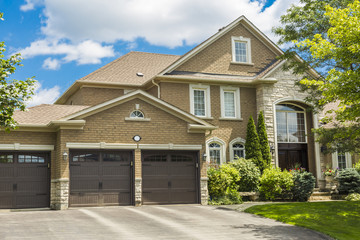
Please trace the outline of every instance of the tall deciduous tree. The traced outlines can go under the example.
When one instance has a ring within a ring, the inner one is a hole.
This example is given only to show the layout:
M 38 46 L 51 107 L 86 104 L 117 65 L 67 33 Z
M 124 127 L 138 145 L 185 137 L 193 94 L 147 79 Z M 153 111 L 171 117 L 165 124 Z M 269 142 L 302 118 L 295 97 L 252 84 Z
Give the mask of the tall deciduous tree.
M 268 140 L 264 117 L 263 112 L 261 111 L 258 117 L 257 126 L 257 131 L 259 139 L 260 149 L 261 149 L 262 157 L 265 167 L 269 167 L 271 163 L 272 157 L 271 158 L 270 148 Z
M 298 83 L 301 88 L 310 94 L 306 100 L 314 106 L 316 110 L 321 111 L 325 106 L 334 105 L 338 106 L 335 110 L 330 110 L 324 122 L 332 122 L 331 128 L 321 128 L 317 130 L 318 136 L 317 140 L 328 147 L 328 152 L 339 151 L 353 151 L 360 152 L 360 46 L 360 28 L 360 18 L 359 1 L 347 0 L 300 0 L 302 6 L 292 6 L 281 19 L 283 26 L 274 29 L 274 32 L 280 36 L 280 44 L 293 42 L 293 45 L 286 52 L 283 59 L 290 59 L 296 52 L 306 61 L 290 61 L 288 67 L 294 69 L 294 73 L 303 73 L 311 66 L 323 74 L 317 78 L 307 76 Z
M 246 159 L 251 159 L 260 170 L 261 172 L 265 169 L 266 165 L 265 167 L 262 157 L 262 156 L 259 139 L 256 129 L 256 127 L 253 119 L 251 115 L 250 117 L 247 126 L 247 131 L 245 147 L 246 155 Z
M 25 81 L 12 79 L 9 79 L 10 75 L 14 73 L 17 66 L 21 66 L 21 58 L 20 54 L 16 54 L 11 56 L 7 59 L 4 54 L 5 50 L 6 51 L 4 42 L 0 42 L 0 127 L 1 127 L 8 131 L 12 129 L 16 128 L 16 123 L 13 117 L 13 114 L 16 109 L 23 111 L 25 110 L 26 106 L 25 102 L 29 100 L 34 93 L 35 85 L 35 81 L 33 78 L 29 78 Z M 3 20 L 3 13 L 0 13 L 0 19 Z

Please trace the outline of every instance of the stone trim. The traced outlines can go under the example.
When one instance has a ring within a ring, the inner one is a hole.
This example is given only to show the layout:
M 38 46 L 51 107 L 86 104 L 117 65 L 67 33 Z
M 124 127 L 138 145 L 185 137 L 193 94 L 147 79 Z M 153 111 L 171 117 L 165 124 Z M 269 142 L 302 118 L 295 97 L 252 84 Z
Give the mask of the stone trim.
M 50 204 L 50 208 L 54 210 L 63 210 L 68 209 L 69 199 L 69 179 L 67 178 L 61 178 L 59 179 L 55 179 L 51 180 Z
M 65 144 L 67 148 L 82 149 L 136 149 L 138 145 L 134 144 L 130 144 L 114 143 L 107 143 L 103 142 L 97 143 L 73 143 L 69 142 Z
M 22 150 L 22 151 L 26 150 L 30 150 L 47 151 L 53 151 L 54 149 L 54 145 L 31 145 L 25 144 L 15 143 L 13 144 L 0 144 L 0 150 Z
M 207 177 L 204 177 L 200 178 L 200 201 L 201 205 L 208 205 L 208 182 L 209 178 Z
M 200 150 L 202 149 L 202 145 L 186 145 L 174 144 L 171 143 L 167 144 L 139 144 L 139 149 L 143 149 L 148 150 L 146 149 L 153 150 Z
M 135 206 L 141 206 L 142 204 L 142 178 L 135 178 Z

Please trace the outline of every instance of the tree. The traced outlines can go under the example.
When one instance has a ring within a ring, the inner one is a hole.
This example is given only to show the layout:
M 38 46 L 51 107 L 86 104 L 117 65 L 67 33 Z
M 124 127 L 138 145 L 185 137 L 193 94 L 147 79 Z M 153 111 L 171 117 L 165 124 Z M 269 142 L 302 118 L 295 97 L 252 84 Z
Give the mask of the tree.
M 12 79 L 10 81 L 9 76 L 15 72 L 17 66 L 21 66 L 21 57 L 19 53 L 13 55 L 6 59 L 4 53 L 6 51 L 4 42 L 0 42 L 0 127 L 2 127 L 7 131 L 16 128 L 16 122 L 13 118 L 14 111 L 17 109 L 24 111 L 26 107 L 25 102 L 30 99 L 34 92 L 35 86 L 35 81 L 33 78 L 29 78 L 25 81 Z M 0 13 L 0 19 L 3 20 L 3 13 Z
M 262 111 L 260 111 L 260 112 L 257 123 L 257 131 L 259 139 L 260 148 L 262 155 L 263 163 L 266 168 L 270 166 L 272 158 L 271 156 L 269 143 L 268 142 L 267 132 L 266 130 L 264 116 Z
M 302 0 L 303 6 L 299 7 L 291 6 L 286 15 L 282 16 L 281 22 L 286 25 L 274 29 L 275 33 L 281 36 L 279 43 L 287 43 L 292 40 L 296 44 L 290 47 L 283 58 L 288 59 L 297 52 L 306 61 L 291 61 L 288 67 L 293 69 L 295 73 L 303 73 L 310 67 L 316 68 L 322 75 L 316 78 L 307 75 L 298 83 L 302 90 L 308 92 L 309 96 L 306 100 L 318 111 L 323 110 L 325 106 L 336 105 L 338 108 L 327 110 L 327 117 L 323 119 L 324 123 L 332 122 L 331 127 L 323 127 L 314 131 L 318 134 L 317 141 L 327 146 L 328 152 L 339 151 L 360 152 L 360 77 L 360 47 L 359 43 L 360 35 L 360 16 L 359 1 L 337 0 L 326 0 L 322 1 L 308 0 Z
M 263 161 L 260 146 L 259 139 L 258 135 L 256 131 L 256 127 L 253 119 L 251 115 L 250 117 L 247 126 L 247 132 L 245 146 L 246 155 L 246 159 L 251 159 L 260 170 L 262 172 L 266 167 Z

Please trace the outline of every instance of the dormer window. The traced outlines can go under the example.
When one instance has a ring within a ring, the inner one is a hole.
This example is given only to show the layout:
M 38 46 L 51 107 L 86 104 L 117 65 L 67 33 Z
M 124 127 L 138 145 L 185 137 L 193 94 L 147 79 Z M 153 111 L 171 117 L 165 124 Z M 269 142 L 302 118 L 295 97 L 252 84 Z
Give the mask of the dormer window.
M 241 37 L 232 37 L 232 63 L 237 63 L 252 64 L 251 57 L 251 47 L 250 40 L 249 38 L 245 38 L 240 36 Z
M 130 118 L 144 118 L 144 114 L 140 111 L 138 110 L 134 110 L 132 113 L 131 111 Z

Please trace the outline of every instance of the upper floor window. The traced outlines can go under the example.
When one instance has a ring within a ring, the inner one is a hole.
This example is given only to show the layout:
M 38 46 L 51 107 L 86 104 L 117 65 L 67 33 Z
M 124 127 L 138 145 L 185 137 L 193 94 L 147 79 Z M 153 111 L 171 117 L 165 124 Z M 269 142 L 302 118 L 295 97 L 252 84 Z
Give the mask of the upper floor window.
M 240 36 L 241 37 L 232 37 L 232 62 L 239 63 L 247 63 L 251 64 L 252 63 L 251 58 L 251 49 L 250 40 L 249 38 L 245 38 Z
M 277 104 L 276 107 L 276 111 L 277 133 L 277 139 L 279 143 L 290 143 L 288 142 L 305 143 L 306 141 L 306 132 L 305 115 L 305 111 L 301 108 L 294 105 L 288 104 Z
M 209 117 L 211 116 L 210 109 L 210 87 L 206 85 L 190 85 L 190 112 L 196 116 L 201 117 Z
M 131 111 L 130 118 L 144 118 L 144 114 L 140 111 L 138 110 L 134 110 L 132 113 Z
M 221 102 L 221 117 L 224 118 L 240 118 L 240 93 L 239 88 L 227 87 L 221 87 L 221 96 L 220 94 Z

